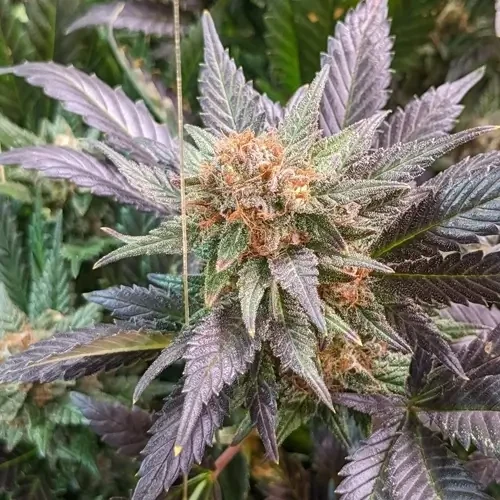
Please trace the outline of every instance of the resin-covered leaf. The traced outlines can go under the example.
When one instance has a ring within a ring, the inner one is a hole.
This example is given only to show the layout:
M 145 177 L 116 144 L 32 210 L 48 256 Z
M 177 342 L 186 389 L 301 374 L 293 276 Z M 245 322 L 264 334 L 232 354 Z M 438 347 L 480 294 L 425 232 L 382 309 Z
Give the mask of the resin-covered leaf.
M 469 324 L 476 326 L 483 325 L 490 328 L 494 328 L 500 324 L 500 311 L 495 305 L 490 308 L 481 304 L 472 304 L 468 305 L 456 304 L 452 304 L 451 306 L 440 311 L 440 315 L 445 318 L 449 318 L 457 322 Z
M 444 500 L 486 500 L 491 498 L 480 491 L 478 486 L 461 464 L 444 446 L 442 442 L 428 430 L 421 426 L 415 426 L 403 431 L 394 444 L 390 459 L 388 485 L 393 499 L 398 500 L 406 499 L 409 492 L 418 492 L 416 498 L 425 499 L 438 498 Z
M 270 361 L 262 351 L 251 367 L 247 384 L 247 406 L 249 410 L 252 423 L 257 429 L 266 450 L 268 458 L 276 462 L 279 458 L 276 434 L 277 400 L 277 389 L 275 376 L 271 360 Z
M 500 425 L 500 410 L 498 403 L 500 392 L 500 377 L 496 374 L 468 380 L 456 382 L 443 389 L 437 400 L 422 403 L 419 407 L 419 415 L 423 422 L 438 428 L 446 438 L 459 441 L 468 450 L 473 443 L 482 454 L 500 458 L 500 444 L 497 437 L 498 429 Z
M 206 11 L 203 15 L 202 21 L 203 27 L 205 60 L 201 70 L 200 83 L 200 104 L 202 111 L 201 116 L 207 128 L 214 134 L 218 136 L 232 132 L 242 132 L 247 129 L 251 129 L 257 132 L 261 130 L 265 119 L 263 110 L 259 106 L 259 96 L 255 91 L 250 83 L 246 82 L 242 70 L 237 68 L 235 63 L 224 49 L 220 41 L 210 14 Z
M 45 63 L 32 63 L 28 62 L 18 66 L 0 69 L 0 75 L 11 74 L 24 78 L 32 85 L 42 87 L 45 93 L 49 96 L 60 100 L 66 109 L 81 116 L 87 124 L 126 144 L 130 144 L 130 139 L 137 137 L 149 138 L 164 144 L 171 144 L 171 138 L 166 127 L 158 124 L 154 121 L 143 102 L 133 103 L 121 89 L 114 90 L 95 76 L 90 76 L 75 68 L 62 66 L 51 62 Z
M 426 140 L 443 136 L 452 130 L 458 117 L 464 107 L 458 104 L 466 94 L 484 75 L 484 68 L 481 68 L 454 82 L 444 84 L 436 89 L 432 88 L 420 97 L 414 98 L 404 109 L 400 108 L 391 115 L 387 121 L 381 128 L 381 132 L 379 136 L 378 147 L 388 148 L 398 143 L 404 143 L 419 140 Z
M 176 441 L 183 411 L 184 395 L 178 395 L 168 400 L 159 414 L 150 432 L 152 436 L 142 453 L 144 456 L 139 473 L 141 477 L 134 492 L 133 500 L 156 500 L 161 493 L 168 490 L 180 474 L 188 474 L 194 462 L 200 463 L 206 446 L 211 446 L 216 430 L 221 426 L 228 409 L 228 400 L 225 394 L 219 396 L 212 395 L 197 416 L 192 415 L 194 422 L 189 435 L 181 452 L 177 454 Z
M 318 124 L 319 108 L 327 76 L 328 67 L 324 69 L 318 74 L 304 94 L 290 110 L 278 128 L 278 134 L 285 147 L 284 155 L 289 164 L 300 163 L 308 153 L 318 137 L 319 133 Z
M 335 31 L 335 37 L 329 39 L 328 50 L 322 57 L 322 66 L 329 65 L 329 73 L 322 104 L 320 123 L 325 135 L 333 135 L 347 126 L 372 115 L 384 107 L 387 101 L 389 93 L 392 40 L 389 35 L 387 0 L 368 0 L 359 4 L 356 9 L 349 12 L 343 22 L 338 22 Z
M 345 311 L 345 319 L 352 328 L 363 338 L 364 336 L 377 338 L 382 341 L 387 343 L 394 351 L 411 352 L 411 348 L 404 338 L 391 326 L 387 320 L 383 310 L 379 307 L 373 307 L 353 307 Z
M 500 460 L 494 457 L 487 457 L 478 452 L 474 452 L 469 458 L 465 465 L 466 468 L 475 480 L 485 489 L 492 483 L 500 483 Z
M 163 211 L 162 207 L 156 204 L 148 203 L 131 187 L 123 176 L 113 166 L 104 164 L 86 153 L 65 147 L 46 145 L 48 146 L 35 146 L 22 148 L 0 153 L 0 163 L 6 165 L 20 165 L 24 168 L 31 170 L 37 170 L 49 177 L 70 180 L 80 187 L 87 188 L 95 195 L 111 197 L 120 202 L 134 205 L 143 210 L 154 211 Z
M 138 163 L 121 155 L 105 144 L 95 141 L 91 141 L 90 146 L 102 153 L 113 163 L 116 168 L 123 176 L 131 187 L 131 191 L 138 192 L 139 197 L 146 200 L 146 204 L 160 207 L 159 211 L 163 212 L 174 211 L 178 211 L 180 200 L 180 194 L 177 188 L 173 186 L 167 170 L 163 166 L 152 163 Z
M 147 288 L 134 285 L 132 287 L 124 286 L 114 287 L 102 290 L 98 290 L 85 294 L 85 298 L 91 302 L 98 304 L 110 311 L 114 318 L 128 321 L 135 324 L 140 327 L 156 328 L 161 329 L 167 325 L 175 324 L 178 321 L 182 321 L 181 315 L 179 311 L 182 309 L 182 301 L 178 298 L 173 298 L 165 291 L 152 285 Z
M 459 132 L 453 135 L 429 139 L 425 141 L 420 140 L 403 144 L 401 143 L 396 144 L 390 148 L 374 162 L 371 178 L 375 179 L 392 181 L 409 182 L 416 178 L 433 164 L 435 160 L 443 156 L 459 146 L 495 129 L 495 127 L 486 127 L 478 127 Z
M 249 236 L 247 226 L 241 223 L 232 223 L 227 226 L 223 232 L 219 243 L 217 256 L 216 271 L 220 272 L 225 270 L 232 266 L 242 255 L 247 248 Z
M 246 372 L 255 355 L 257 343 L 250 338 L 243 323 L 239 309 L 235 306 L 228 308 L 220 307 L 214 310 L 200 322 L 196 325 L 188 342 L 188 347 L 182 358 L 187 361 L 184 372 L 186 378 L 183 387 L 185 398 L 181 421 L 179 427 L 176 445 L 182 448 L 186 443 L 193 431 L 193 427 L 203 410 L 214 395 L 218 395 L 224 387 L 232 384 L 238 376 Z
M 323 315 L 321 301 L 317 290 L 319 273 L 317 267 L 318 262 L 314 253 L 308 249 L 304 248 L 294 252 L 289 252 L 269 261 L 269 265 L 272 276 L 276 279 L 282 288 L 298 301 L 308 315 L 311 320 L 320 331 L 325 332 L 326 328 L 325 320 Z
M 141 236 L 127 236 L 110 229 L 106 228 L 107 233 L 123 241 L 125 245 L 111 252 L 94 264 L 94 269 L 128 257 L 135 257 L 143 255 L 170 254 L 178 254 L 182 253 L 182 232 L 180 218 L 178 217 L 162 222 L 160 226 L 150 231 L 147 235 Z
M 425 198 L 411 206 L 398 217 L 382 234 L 377 242 L 373 253 L 375 257 L 396 252 L 409 246 L 417 252 L 421 252 L 422 248 L 433 249 L 437 247 L 445 251 L 458 250 L 458 244 L 478 243 L 478 236 L 498 234 L 498 218 L 500 214 L 500 175 L 499 171 L 500 159 L 498 152 L 493 152 L 465 159 L 424 185 L 430 191 Z
M 187 350 L 188 346 L 188 342 L 192 333 L 189 329 L 183 332 L 176 337 L 169 346 L 165 348 L 144 373 L 139 380 L 134 390 L 133 399 L 134 401 L 138 401 L 141 395 L 157 376 L 166 368 L 183 357 Z
M 343 467 L 339 473 L 343 478 L 336 490 L 342 500 L 357 500 L 361 499 L 378 500 L 383 500 L 387 498 L 387 486 L 386 482 L 389 459 L 392 448 L 397 437 L 396 430 L 391 427 L 383 427 L 370 436 L 367 440 L 362 442 L 360 446 L 353 454 L 348 457 L 349 462 Z
M 105 400 L 99 400 L 74 391 L 71 395 L 71 401 L 84 415 L 93 431 L 100 436 L 103 442 L 116 449 L 121 454 L 136 458 L 148 442 L 148 431 L 153 422 L 152 415 L 136 406 L 130 408 L 117 402 Z
M 87 27 L 91 26 L 108 25 L 110 22 L 115 29 L 126 29 L 132 31 L 138 31 L 150 35 L 167 36 L 172 37 L 174 32 L 172 11 L 162 4 L 143 0 L 142 2 L 129 3 L 113 2 L 106 4 L 91 6 L 84 15 L 75 20 L 67 29 L 68 33 Z
M 317 341 L 316 336 L 309 326 L 306 316 L 297 307 L 295 303 L 285 304 L 284 323 L 275 322 L 270 326 L 269 341 L 273 354 L 280 359 L 283 370 L 289 370 L 303 378 L 320 399 L 332 409 L 331 398 L 329 392 L 316 364 Z
M 428 303 L 437 303 L 448 305 L 453 302 L 467 304 L 467 301 L 484 304 L 486 301 L 494 303 L 500 302 L 500 253 L 490 253 L 485 255 L 480 251 L 466 254 L 462 256 L 458 253 L 451 253 L 444 257 L 440 255 L 430 258 L 421 258 L 417 260 L 393 264 L 394 273 L 381 276 L 378 281 L 377 286 L 382 286 L 383 292 L 398 298 L 404 297 L 411 298 Z
M 462 378 L 465 376 L 464 371 L 460 363 L 449 344 L 442 336 L 437 327 L 423 310 L 415 304 L 407 303 L 388 307 L 386 310 L 389 318 L 397 331 L 401 334 L 414 349 L 417 345 L 431 355 L 434 355 L 440 362 L 457 375 Z
M 61 379 L 69 380 L 130 364 L 153 355 L 171 343 L 171 336 L 147 332 L 125 330 L 116 326 L 102 324 L 94 327 L 77 330 L 67 333 L 59 334 L 31 345 L 27 350 L 10 357 L 4 362 L 0 364 L 0 382 L 39 382 L 43 383 Z
M 244 263 L 239 273 L 238 290 L 241 306 L 242 318 L 248 331 L 251 336 L 255 335 L 257 313 L 264 294 L 270 283 L 270 277 L 267 265 L 264 260 L 251 259 Z

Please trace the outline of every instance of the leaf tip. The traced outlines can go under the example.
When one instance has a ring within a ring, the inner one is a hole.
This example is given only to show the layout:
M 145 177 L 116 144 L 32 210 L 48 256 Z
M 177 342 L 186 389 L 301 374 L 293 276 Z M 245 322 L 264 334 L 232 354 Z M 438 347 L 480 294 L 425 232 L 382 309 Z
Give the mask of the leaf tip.
M 174 448 L 174 455 L 175 457 L 179 456 L 183 449 L 183 447 L 178 445 L 175 445 Z

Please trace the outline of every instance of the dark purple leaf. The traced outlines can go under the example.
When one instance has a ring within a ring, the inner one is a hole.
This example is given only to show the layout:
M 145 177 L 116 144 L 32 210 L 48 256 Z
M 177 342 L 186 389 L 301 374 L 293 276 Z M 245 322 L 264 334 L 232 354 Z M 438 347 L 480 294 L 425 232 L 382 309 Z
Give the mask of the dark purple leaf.
M 145 457 L 141 465 L 139 473 L 141 477 L 134 492 L 133 500 L 156 500 L 161 493 L 168 490 L 181 473 L 187 474 L 194 462 L 201 462 L 206 445 L 211 446 L 215 431 L 222 425 L 223 419 L 228 410 L 228 401 L 224 393 L 221 396 L 212 395 L 197 416 L 193 415 L 194 425 L 192 425 L 190 434 L 186 437 L 185 444 L 180 454 L 176 452 L 175 446 L 184 406 L 184 395 L 178 395 L 168 401 L 163 408 L 150 431 L 152 436 L 142 453 Z
M 257 340 L 251 338 L 248 334 L 241 318 L 239 307 L 233 307 L 227 308 L 221 307 L 214 310 L 195 327 L 188 342 L 188 347 L 183 357 L 186 362 L 184 373 L 186 377 L 183 388 L 185 399 L 181 420 L 179 426 L 176 445 L 180 448 L 184 446 L 191 435 L 198 418 L 203 413 L 203 407 L 216 395 L 220 394 L 224 387 L 232 384 L 238 376 L 246 372 L 255 355 L 256 350 L 259 346 Z
M 120 453 L 132 457 L 137 457 L 148 441 L 148 431 L 154 421 L 151 414 L 135 406 L 131 409 L 117 402 L 100 401 L 80 393 L 74 392 L 70 396 L 74 405 L 78 407 L 87 420 L 93 431 L 101 437 L 102 441 L 114 448 Z
M 466 465 L 467 470 L 471 473 L 472 477 L 484 488 L 486 488 L 493 483 L 500 483 L 500 459 L 485 456 L 478 452 L 474 452 L 470 457 Z

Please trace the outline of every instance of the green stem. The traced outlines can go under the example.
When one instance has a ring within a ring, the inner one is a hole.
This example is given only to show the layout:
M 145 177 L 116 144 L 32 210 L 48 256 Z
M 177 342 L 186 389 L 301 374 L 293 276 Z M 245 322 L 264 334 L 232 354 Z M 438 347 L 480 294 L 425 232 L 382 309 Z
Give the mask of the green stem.
M 124 3 L 120 3 L 115 10 L 107 27 L 107 35 L 108 43 L 115 58 L 134 88 L 157 120 L 163 123 L 165 122 L 164 117 L 158 111 L 153 101 L 143 92 L 142 88 L 137 81 L 135 76 L 129 65 L 127 60 L 122 51 L 119 47 L 114 36 L 113 29 L 113 25 L 119 15 L 123 9 L 125 5 Z

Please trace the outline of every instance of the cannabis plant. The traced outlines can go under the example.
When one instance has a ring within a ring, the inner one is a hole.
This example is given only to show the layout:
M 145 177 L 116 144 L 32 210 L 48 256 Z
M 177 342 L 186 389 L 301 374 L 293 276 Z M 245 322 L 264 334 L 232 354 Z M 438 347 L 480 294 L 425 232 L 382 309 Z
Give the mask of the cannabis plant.
M 49 146 L 23 148 L 0 154 L 0 163 L 25 165 L 56 177 L 67 177 L 101 195 L 110 195 L 122 201 L 157 208 L 165 219 L 145 236 L 131 236 L 106 229 L 125 244 L 97 262 L 97 267 L 131 256 L 182 253 L 184 231 L 189 251 L 203 264 L 202 274 L 188 276 L 190 324 L 169 318 L 179 312 L 179 296 L 159 287 L 121 287 L 91 294 L 89 300 L 101 303 L 115 315 L 116 323 L 59 334 L 37 343 L 0 365 L 1 382 L 44 382 L 81 377 L 156 357 L 136 387 L 134 401 L 138 401 L 147 385 L 167 367 L 180 360 L 185 364 L 182 380 L 155 418 L 143 456 L 134 499 L 156 499 L 201 461 L 228 413 L 244 408 L 234 446 L 225 450 L 214 471 L 187 485 L 210 492 L 241 440 L 256 427 L 270 459 L 278 460 L 278 446 L 294 428 L 316 416 L 325 419 L 341 439 L 349 433 L 344 424 L 346 408 L 359 419 L 359 411 L 371 417 L 371 434 L 350 456 L 337 491 L 343 498 L 487 498 L 446 443 L 462 446 L 462 459 L 475 449 L 486 457 L 498 457 L 499 328 L 492 328 L 456 343 L 443 334 L 442 322 L 432 320 L 436 310 L 452 303 L 494 304 L 500 301 L 500 254 L 497 248 L 500 188 L 497 151 L 466 159 L 419 187 L 414 182 L 438 157 L 494 128 L 487 126 L 450 134 L 462 109 L 459 101 L 482 76 L 482 69 L 415 98 L 403 109 L 382 112 L 388 98 L 392 44 L 385 0 L 368 0 L 357 5 L 336 28 L 321 59 L 322 69 L 309 86 L 301 87 L 284 108 L 256 92 L 221 45 L 209 13 L 203 15 L 205 58 L 200 77 L 200 107 L 205 128 L 186 126 L 191 142 L 184 144 L 152 119 L 145 106 L 75 69 L 53 64 L 27 63 L 0 71 L 27 79 L 108 136 L 106 142 L 86 141 L 81 151 Z M 185 173 L 187 219 L 180 217 L 180 168 Z

